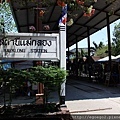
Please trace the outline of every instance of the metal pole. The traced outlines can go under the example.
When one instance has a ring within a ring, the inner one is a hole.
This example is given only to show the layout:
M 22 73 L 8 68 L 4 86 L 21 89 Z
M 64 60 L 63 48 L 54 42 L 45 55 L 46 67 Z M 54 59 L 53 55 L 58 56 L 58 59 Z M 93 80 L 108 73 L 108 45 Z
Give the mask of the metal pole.
M 111 65 L 112 67 L 111 62 L 111 44 L 110 31 L 109 18 L 108 12 L 106 15 L 107 17 L 107 30 L 108 42 L 108 49 L 109 61 L 109 69 L 111 72 Z
M 89 27 L 87 27 L 87 31 L 88 41 L 88 68 L 89 76 L 89 80 L 91 80 L 91 71 L 90 73 L 91 69 L 90 56 L 90 38 Z
M 77 36 L 76 37 L 76 78 L 78 78 L 78 47 Z

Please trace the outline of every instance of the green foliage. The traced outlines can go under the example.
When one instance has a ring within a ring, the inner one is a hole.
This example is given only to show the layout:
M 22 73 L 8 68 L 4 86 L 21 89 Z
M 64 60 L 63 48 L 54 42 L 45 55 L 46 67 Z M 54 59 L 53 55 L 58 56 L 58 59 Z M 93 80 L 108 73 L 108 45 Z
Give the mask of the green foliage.
M 113 36 L 115 37 L 111 39 L 113 40 L 113 41 L 111 45 L 111 54 L 117 56 L 115 55 L 119 55 L 120 53 L 120 22 L 118 25 L 117 23 L 114 27 Z M 95 54 L 97 56 L 104 57 L 108 55 L 109 54 L 104 53 L 107 51 L 108 51 L 108 45 L 104 46 L 104 45 L 101 41 L 98 46 L 94 41 L 95 48 L 94 46 Z
M 98 46 L 93 40 L 93 43 L 96 50 L 98 47 Z
M 6 33 L 13 32 L 17 32 L 16 26 L 14 21 L 13 18 L 12 13 L 10 8 L 9 3 L 3 2 L 4 3 L 0 3 L 0 33 Z
M 103 42 L 100 42 L 99 44 L 99 48 L 105 47 L 104 46 Z
M 4 93 L 4 97 L 6 93 L 9 93 L 9 105 L 11 105 L 12 99 L 12 94 L 16 91 L 14 90 L 18 89 L 24 85 L 25 81 L 25 79 L 29 76 L 30 78 L 30 75 L 26 72 L 28 71 L 24 71 L 11 68 L 11 69 L 6 70 L 0 69 L 0 81 L 2 85 L 3 83 Z M 6 98 L 4 98 L 4 101 L 6 101 Z M 6 106 L 6 103 L 3 104 Z
M 108 46 L 106 45 L 107 46 L 103 46 L 103 47 L 96 50 L 95 55 L 96 56 L 100 56 L 102 58 L 106 56 L 107 56 L 106 51 L 108 50 Z
M 67 73 L 64 69 L 59 68 L 56 66 L 51 66 L 47 67 L 37 66 L 38 67 L 34 67 L 29 70 L 30 71 L 24 70 L 19 70 L 11 68 L 11 69 L 6 70 L 0 69 L 0 83 L 4 83 L 3 87 L 7 88 L 9 91 L 10 99 L 9 97 L 10 103 L 11 105 L 12 97 L 12 92 L 16 89 L 23 86 L 26 80 L 28 80 L 32 83 L 40 83 L 44 84 L 45 94 L 46 96 L 44 97 L 48 97 L 49 93 L 52 91 L 58 90 L 59 89 L 61 85 L 64 81 L 66 79 Z
M 34 74 L 34 79 L 36 82 L 40 82 L 44 84 L 49 83 L 53 85 L 58 85 L 59 82 L 59 84 L 63 82 L 64 79 L 67 74 L 65 70 L 63 69 L 61 69 L 56 66 L 51 66 L 47 67 L 37 66 L 38 67 L 33 67 L 33 69 L 31 69 L 32 74 Z
M 114 28 L 113 34 L 114 38 L 111 40 L 113 40 L 112 45 L 112 54 L 115 55 L 115 56 L 120 54 L 120 23 L 118 24 L 116 24 Z
M 84 50 L 82 48 L 81 50 L 81 57 L 85 56 L 86 54 Z
M 106 47 L 103 43 L 103 42 L 98 43 L 100 44 L 96 44 L 94 41 L 93 43 L 94 45 L 95 46 L 90 48 L 95 51 L 95 55 L 94 53 L 95 56 L 105 57 L 106 55 L 105 51 L 109 50 L 108 49 L 108 46 L 106 44 Z
M 45 99 L 44 103 L 45 102 L 46 104 L 47 100 L 47 99 L 49 95 L 52 91 L 56 91 L 57 90 L 60 94 L 60 90 L 59 92 L 62 83 L 66 80 L 66 76 L 68 75 L 67 71 L 56 66 L 52 66 L 46 67 L 39 66 L 35 67 L 32 67 L 34 68 L 30 71 L 34 74 L 34 79 L 36 82 L 44 84 L 44 91 L 45 97 L 44 95 Z

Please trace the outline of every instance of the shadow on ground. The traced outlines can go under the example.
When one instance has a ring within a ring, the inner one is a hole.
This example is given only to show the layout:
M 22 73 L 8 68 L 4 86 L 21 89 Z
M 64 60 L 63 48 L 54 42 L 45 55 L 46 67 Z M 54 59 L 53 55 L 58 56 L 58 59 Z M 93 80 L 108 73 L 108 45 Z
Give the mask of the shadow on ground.
M 89 82 L 87 78 L 85 80 L 85 78 L 83 79 L 67 79 L 66 84 L 66 101 L 79 100 L 94 99 L 112 98 L 113 97 L 120 97 L 120 85 L 114 86 L 106 86 L 106 85 L 94 82 Z M 57 92 L 56 94 L 55 92 L 51 94 L 51 97 L 54 97 L 49 100 L 51 101 L 58 101 L 57 97 L 58 98 Z
M 120 97 L 120 88 L 119 84 L 117 87 L 112 87 L 112 86 L 110 87 L 106 86 L 103 84 L 96 83 L 92 82 L 90 82 L 86 79 L 67 79 L 66 84 L 66 101 L 80 100 L 95 99 L 109 98 L 116 97 Z M 12 103 L 14 104 L 25 103 L 25 104 L 30 103 L 35 103 L 35 96 L 31 97 L 25 96 L 19 96 L 21 97 L 14 98 Z M 49 102 L 59 102 L 58 92 L 57 94 L 57 92 L 53 92 L 49 97 Z M 0 104 L 3 104 L 3 98 L 4 97 L 0 96 L 1 97 L 0 102 Z

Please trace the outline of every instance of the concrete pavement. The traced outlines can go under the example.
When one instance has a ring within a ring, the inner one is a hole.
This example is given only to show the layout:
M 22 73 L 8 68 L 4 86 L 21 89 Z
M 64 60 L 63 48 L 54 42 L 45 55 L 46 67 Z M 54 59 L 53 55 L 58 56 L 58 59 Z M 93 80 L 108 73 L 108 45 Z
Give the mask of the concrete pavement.
M 72 114 L 120 114 L 120 88 L 119 84 L 117 87 L 109 87 L 102 84 L 89 82 L 86 80 L 87 81 L 77 80 L 72 80 L 68 79 L 66 85 L 66 100 L 65 104 L 66 104 L 68 109 L 71 113 Z M 54 96 L 52 100 L 51 98 L 50 101 L 54 101 L 56 102 L 58 101 L 57 96 L 58 95 L 54 93 L 52 96 Z
M 68 109 L 71 113 L 72 114 L 120 114 L 120 88 L 119 84 L 117 87 L 109 87 L 102 84 L 95 83 L 91 83 L 87 81 L 73 80 L 69 80 L 67 84 L 67 89 L 66 104 Z

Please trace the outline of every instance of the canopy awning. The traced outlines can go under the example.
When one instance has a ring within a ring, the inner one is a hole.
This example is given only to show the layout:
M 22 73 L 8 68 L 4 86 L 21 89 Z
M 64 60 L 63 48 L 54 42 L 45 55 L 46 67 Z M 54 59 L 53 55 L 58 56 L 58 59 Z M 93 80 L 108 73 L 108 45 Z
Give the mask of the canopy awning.
M 98 60 L 97 62 L 102 62 L 109 61 L 109 56 L 107 56 L 103 58 Z M 111 60 L 115 60 L 117 58 L 115 56 L 111 56 Z
M 75 44 L 77 40 L 77 42 L 78 42 L 82 40 L 88 36 L 88 31 L 89 29 L 89 34 L 91 35 L 96 32 L 107 26 L 107 17 L 109 17 L 109 24 L 119 19 L 120 19 L 120 0 L 114 0 L 114 1 L 113 5 L 111 2 L 106 3 L 106 0 L 97 0 L 99 1 L 93 4 L 92 4 L 95 10 L 95 14 L 90 17 L 85 17 L 83 16 L 83 12 L 82 10 L 78 10 L 70 11 L 70 14 L 68 15 L 68 19 L 73 18 L 74 22 L 72 26 L 67 26 L 67 47 L 69 47 Z M 19 2 L 14 2 L 11 0 L 11 7 L 14 17 L 16 23 L 18 28 L 18 32 L 29 32 L 29 26 L 35 26 L 36 22 L 35 17 L 35 8 L 37 7 L 36 4 L 32 3 L 28 3 L 26 2 L 25 6 L 20 6 Z M 56 4 L 56 0 L 52 0 L 55 4 L 49 7 L 50 8 L 44 8 L 46 9 L 46 13 L 43 19 L 42 18 L 42 26 L 45 25 L 49 25 L 51 29 L 45 32 L 59 32 L 59 28 L 58 25 L 61 14 L 61 7 L 60 7 Z M 114 14 L 110 16 L 107 16 L 107 14 L 112 10 L 114 10 Z M 77 15 L 77 17 L 74 16 Z M 41 24 L 38 25 L 40 25 L 39 28 L 41 25 Z M 96 39 L 97 41 L 97 38 Z

